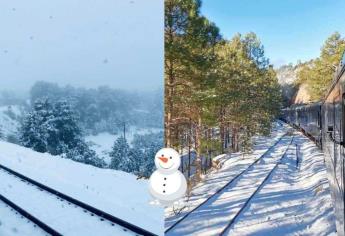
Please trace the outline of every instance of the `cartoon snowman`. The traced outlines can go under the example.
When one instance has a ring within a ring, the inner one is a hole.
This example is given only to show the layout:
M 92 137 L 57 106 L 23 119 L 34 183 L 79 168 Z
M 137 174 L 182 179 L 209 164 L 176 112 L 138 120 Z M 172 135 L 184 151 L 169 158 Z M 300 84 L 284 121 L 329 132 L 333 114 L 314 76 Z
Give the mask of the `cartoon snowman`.
M 163 148 L 156 153 L 155 160 L 155 164 L 157 169 L 151 176 L 149 180 L 149 188 L 151 195 L 159 201 L 163 205 L 171 205 L 175 201 L 182 197 L 185 193 L 187 189 L 187 185 L 186 180 L 184 176 L 178 169 L 181 163 L 180 156 L 178 152 L 171 148 Z

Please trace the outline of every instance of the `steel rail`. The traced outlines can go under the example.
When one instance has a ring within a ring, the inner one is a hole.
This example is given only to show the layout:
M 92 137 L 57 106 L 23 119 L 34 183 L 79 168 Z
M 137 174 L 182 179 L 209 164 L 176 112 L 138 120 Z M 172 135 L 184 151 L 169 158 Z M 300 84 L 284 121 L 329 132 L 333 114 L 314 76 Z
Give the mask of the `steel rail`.
M 276 169 L 281 162 L 284 157 L 285 157 L 288 150 L 293 141 L 294 137 L 293 136 L 288 146 L 283 154 L 272 169 L 260 184 L 257 188 L 246 201 L 244 204 L 231 220 L 229 222 L 225 228 L 224 228 L 220 234 L 220 236 L 224 235 L 229 228 L 233 225 L 240 215 L 249 204 L 250 202 L 254 197 L 262 188 L 266 182 Z
M 38 226 L 43 230 L 49 234 L 53 236 L 62 236 L 62 234 L 58 232 L 43 222 L 26 211 L 22 208 L 17 205 L 13 202 L 8 199 L 2 195 L 0 193 L 0 200 L 12 208 L 24 217 L 28 219 L 32 222 Z

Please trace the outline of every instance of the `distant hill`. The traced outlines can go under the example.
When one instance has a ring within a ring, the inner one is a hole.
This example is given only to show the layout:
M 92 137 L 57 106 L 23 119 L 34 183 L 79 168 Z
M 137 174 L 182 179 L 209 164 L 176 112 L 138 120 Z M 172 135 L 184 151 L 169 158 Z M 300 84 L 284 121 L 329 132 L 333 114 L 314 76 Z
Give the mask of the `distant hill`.
M 292 101 L 292 104 L 302 104 L 309 103 L 311 102 L 311 98 L 309 93 L 308 90 L 308 85 L 306 83 L 302 83 L 304 84 L 299 85 L 297 90 L 291 101 Z
M 297 67 L 292 64 L 287 64 L 289 65 L 284 65 L 280 67 L 277 69 L 276 70 L 277 75 L 279 84 L 284 85 L 284 84 L 288 84 L 290 85 L 294 83 L 297 78 L 296 68 Z
M 297 74 L 300 69 L 302 64 L 295 65 L 291 64 L 287 64 L 289 65 L 284 65 L 280 67 L 276 70 L 278 81 L 282 88 L 283 100 L 283 104 L 284 106 L 288 106 L 292 104 L 308 103 L 311 101 L 310 98 L 310 94 L 309 94 L 307 85 L 304 83 L 298 83 L 298 79 Z
M 292 100 L 295 94 L 297 89 L 294 82 L 296 81 L 297 77 L 296 67 L 292 64 L 287 64 L 289 65 L 284 65 L 280 67 L 276 70 L 278 81 L 282 88 L 283 102 L 283 106 L 289 106 L 292 102 L 293 104 Z

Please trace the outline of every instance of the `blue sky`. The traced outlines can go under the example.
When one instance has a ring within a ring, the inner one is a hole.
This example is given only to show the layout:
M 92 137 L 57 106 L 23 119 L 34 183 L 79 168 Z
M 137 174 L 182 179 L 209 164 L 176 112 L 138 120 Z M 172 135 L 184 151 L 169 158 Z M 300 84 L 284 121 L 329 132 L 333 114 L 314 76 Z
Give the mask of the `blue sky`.
M 94 87 L 101 85 L 109 85 L 109 87 L 139 90 L 149 90 L 163 87 L 163 32 L 164 22 L 163 0 L 28 0 L 0 0 L 0 27 L 1 31 L 0 44 L 0 90 L 7 89 L 22 91 L 28 90 L 33 83 L 38 80 L 44 80 L 58 83 L 63 85 L 70 84 L 75 86 Z
M 222 35 L 226 38 L 231 38 L 236 32 L 243 33 L 253 31 L 258 35 L 265 47 L 266 53 L 272 63 L 276 66 L 290 62 L 295 63 L 299 60 L 305 61 L 318 56 L 323 43 L 328 36 L 335 31 L 340 32 L 345 37 L 345 0 L 239 0 L 203 0 L 202 13 L 212 21 L 220 28 Z

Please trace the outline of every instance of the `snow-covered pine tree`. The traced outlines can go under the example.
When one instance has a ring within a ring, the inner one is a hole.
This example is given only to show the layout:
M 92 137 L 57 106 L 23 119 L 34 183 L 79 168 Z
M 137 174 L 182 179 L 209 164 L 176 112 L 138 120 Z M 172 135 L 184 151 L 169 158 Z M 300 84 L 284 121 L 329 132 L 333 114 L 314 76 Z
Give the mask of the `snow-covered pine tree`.
M 143 164 L 143 158 L 144 154 L 142 150 L 135 148 L 130 148 L 129 153 L 129 155 L 127 165 L 128 165 L 127 168 L 130 172 L 135 174 L 137 175 L 141 175 L 140 172 L 140 168 Z
M 162 146 L 162 144 L 158 146 L 156 143 L 151 143 L 151 145 L 144 150 L 142 158 L 142 163 L 140 166 L 139 171 L 141 176 L 148 177 L 152 174 L 155 169 L 154 159 L 155 155 Z
M 47 152 L 53 155 L 62 155 L 73 160 L 103 168 L 105 165 L 103 160 L 99 159 L 94 151 L 89 149 L 89 148 L 82 137 L 82 131 L 80 127 L 76 116 L 70 105 L 67 101 L 58 101 L 54 104 L 52 104 L 47 100 L 43 101 L 39 100 L 35 102 L 34 109 L 26 117 L 22 126 L 21 139 L 21 143 L 25 146 L 33 149 L 39 152 Z
M 53 119 L 52 110 L 52 105 L 48 99 L 44 99 L 42 100 L 38 100 L 34 103 L 33 110 L 25 117 L 21 128 L 20 141 L 23 146 L 31 148 L 36 151 L 41 152 L 47 152 L 47 142 L 48 134 L 47 129 L 49 131 L 50 127 L 49 120 Z
M 122 162 L 128 158 L 129 150 L 129 146 L 125 138 L 123 137 L 119 137 L 115 142 L 110 153 L 110 155 L 112 158 L 110 165 L 111 168 L 116 169 L 121 169 L 121 167 L 125 164 Z
M 86 143 L 81 140 L 76 146 L 70 149 L 66 152 L 65 157 L 69 159 L 98 167 L 102 168 L 106 166 L 105 162 L 97 156 L 95 151 L 91 150 L 87 145 Z
M 159 132 L 161 133 L 152 133 L 141 135 L 135 135 L 135 136 L 132 143 L 134 151 L 135 150 L 140 150 L 140 155 L 139 152 L 134 160 L 137 164 L 138 168 L 137 175 L 145 177 L 149 177 L 155 169 L 154 158 L 157 151 L 162 148 L 163 144 L 163 132 Z
M 134 158 L 136 157 L 137 153 L 135 150 L 131 150 L 125 138 L 121 136 L 116 140 L 114 144 L 111 152 L 110 155 L 112 158 L 110 165 L 110 168 L 116 169 L 117 170 L 121 170 L 130 173 L 136 172 L 138 168 L 138 166 Z
M 58 155 L 63 153 L 67 153 L 70 149 L 75 148 L 79 143 L 83 142 L 82 137 L 81 138 L 82 132 L 80 128 L 75 114 L 72 109 L 70 105 L 67 101 L 61 100 L 63 101 L 59 101 L 54 105 L 52 113 L 54 118 L 49 121 L 48 130 L 49 135 L 47 140 L 48 150 L 51 154 Z

